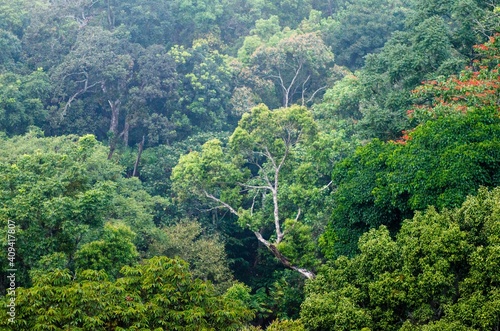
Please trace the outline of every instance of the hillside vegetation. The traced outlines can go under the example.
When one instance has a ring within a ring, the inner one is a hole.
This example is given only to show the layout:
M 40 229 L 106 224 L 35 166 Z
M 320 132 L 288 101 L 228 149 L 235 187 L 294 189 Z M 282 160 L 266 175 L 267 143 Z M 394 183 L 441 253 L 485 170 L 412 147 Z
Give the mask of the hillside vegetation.
M 487 331 L 500 330 L 500 5 L 494 0 L 342 0 L 338 2 L 310 0 L 0 0 L 0 265 L 4 275 L 0 280 L 0 330 L 137 330 L 346 331 L 355 330 Z

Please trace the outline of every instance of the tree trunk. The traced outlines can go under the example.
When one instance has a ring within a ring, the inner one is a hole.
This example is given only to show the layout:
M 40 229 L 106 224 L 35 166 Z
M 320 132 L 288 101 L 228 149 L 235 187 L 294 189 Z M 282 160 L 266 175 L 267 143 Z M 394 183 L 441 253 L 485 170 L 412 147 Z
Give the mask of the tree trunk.
M 123 140 L 124 146 L 128 147 L 129 133 L 130 125 L 127 119 L 125 122 L 124 129 L 122 133 L 123 133 Z
M 108 155 L 108 159 L 111 159 L 114 152 L 116 148 L 117 138 L 118 125 L 120 109 L 120 105 L 121 103 L 119 99 L 118 99 L 113 102 L 109 100 L 108 101 L 109 104 L 111 108 L 111 120 L 109 132 L 111 133 L 110 142 L 109 141 L 110 146 L 110 150 Z
M 107 3 L 107 17 L 109 26 L 112 31 L 114 28 L 115 23 L 114 14 L 113 14 L 110 2 L 110 0 L 108 0 Z
M 315 274 L 313 272 L 306 269 L 297 267 L 291 264 L 289 260 L 280 252 L 276 246 L 265 239 L 259 231 L 253 231 L 259 242 L 265 245 L 282 264 L 286 267 L 293 270 L 298 272 L 305 277 L 311 279 L 315 278 Z M 233 214 L 238 217 L 240 216 L 236 210 L 228 204 L 214 196 L 215 195 L 210 194 L 206 191 L 203 191 L 206 197 L 213 200 L 217 202 L 227 209 Z M 250 228 L 248 224 L 246 225 Z M 280 236 L 283 237 L 283 234 Z
M 143 134 L 142 140 L 139 145 L 138 149 L 138 153 L 134 167 L 134 168 L 133 172 L 132 177 L 136 177 L 137 176 L 137 172 L 138 166 L 140 162 L 141 157 L 143 150 L 143 148 L 145 140 L 145 136 Z
M 297 267 L 292 265 L 288 259 L 272 244 L 268 247 L 273 254 L 285 267 L 298 272 L 308 279 L 314 279 L 316 275 L 312 272 L 306 269 Z
M 259 241 L 265 245 L 271 252 L 285 267 L 298 272 L 305 277 L 309 279 L 313 279 L 315 278 L 315 274 L 313 272 L 306 269 L 297 267 L 291 264 L 289 260 L 281 253 L 275 245 L 264 239 L 261 233 L 257 231 L 253 231 Z

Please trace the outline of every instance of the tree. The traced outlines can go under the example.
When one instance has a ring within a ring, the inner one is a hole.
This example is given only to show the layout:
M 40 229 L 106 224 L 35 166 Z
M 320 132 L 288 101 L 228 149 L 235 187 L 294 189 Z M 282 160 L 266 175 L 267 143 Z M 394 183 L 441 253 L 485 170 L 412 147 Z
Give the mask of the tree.
M 58 94 L 62 103 L 60 108 L 59 119 L 63 119 L 74 100 L 90 92 L 97 92 L 103 96 L 97 100 L 101 107 L 109 108 L 111 112 L 109 128 L 110 142 L 110 150 L 109 157 L 113 155 L 119 133 L 118 128 L 121 108 L 127 89 L 126 89 L 128 81 L 131 77 L 134 64 L 131 55 L 126 52 L 124 43 L 111 32 L 98 27 L 88 27 L 79 35 L 74 47 L 64 60 L 53 72 L 52 79 L 58 87 Z
M 62 252 L 71 259 L 82 241 L 91 231 L 102 227 L 107 210 L 110 206 L 113 190 L 112 175 L 116 175 L 116 167 L 109 163 L 96 162 L 96 155 L 102 156 L 102 149 L 93 136 L 88 135 L 80 138 L 73 136 L 54 138 L 39 138 L 33 130 L 30 134 L 3 142 L 4 150 L 0 163 L 2 183 L 0 187 L 0 196 L 2 207 L 0 214 L 3 229 L 7 229 L 8 219 L 16 224 L 16 243 L 17 257 L 16 262 L 19 280 L 25 284 L 29 284 L 28 272 L 42 256 L 58 252 Z M 102 176 L 97 181 L 95 176 Z
M 180 199 L 187 199 L 192 195 L 212 202 L 216 208 L 224 208 L 238 218 L 239 224 L 252 230 L 259 241 L 271 251 L 275 257 L 279 259 L 283 265 L 299 272 L 310 279 L 315 275 L 309 270 L 295 266 L 279 251 L 279 244 L 283 242 L 286 233 L 283 229 L 283 222 L 290 214 L 290 209 L 285 213 L 280 204 L 281 186 L 284 174 L 289 171 L 290 161 L 301 144 L 312 140 L 316 133 L 316 126 L 309 111 L 304 108 L 296 106 L 271 111 L 263 105 L 259 105 L 249 114 L 245 114 L 230 139 L 229 145 L 232 153 L 232 160 L 225 157 L 219 140 L 208 141 L 203 147 L 201 153 L 195 152 L 182 156 L 172 173 L 173 187 Z M 263 231 L 267 231 L 270 224 L 273 229 L 273 242 L 264 238 Z M 300 217 L 302 211 L 296 209 L 296 222 Z
M 333 61 L 333 55 L 321 38 L 318 33 L 314 32 L 303 33 L 297 30 L 284 29 L 281 31 L 276 17 L 272 17 L 268 20 L 257 21 L 253 34 L 245 39 L 244 44 L 238 53 L 239 59 L 248 66 L 251 73 L 256 76 L 253 86 L 254 91 L 260 95 L 265 96 L 261 89 L 271 86 L 275 89 L 274 98 L 278 98 L 277 106 L 287 107 L 297 102 L 304 106 L 313 100 L 318 93 L 326 88 L 326 78 L 324 74 Z M 267 100 L 262 97 L 266 104 L 273 105 L 277 103 L 273 100 Z
M 0 47 L 4 50 L 0 56 L 0 72 L 4 72 L 9 71 L 15 69 L 16 63 L 19 59 L 21 54 L 21 44 L 18 38 L 13 34 L 9 31 L 5 31 L 0 28 Z
M 69 122 L 80 116 L 85 116 L 85 111 L 81 115 L 73 116 L 69 110 L 72 105 L 78 106 L 78 100 L 84 100 L 86 109 L 93 110 L 103 123 L 95 131 L 102 130 L 107 132 L 110 148 L 109 158 L 114 152 L 120 140 L 128 147 L 130 136 L 136 142 L 142 141 L 142 136 L 146 136 L 151 145 L 166 142 L 176 136 L 176 126 L 171 120 L 172 115 L 167 113 L 165 104 L 178 84 L 177 64 L 172 56 L 161 45 L 153 45 L 145 48 L 127 41 L 122 35 L 127 32 L 122 28 L 111 31 L 89 26 L 80 33 L 73 49 L 52 73 L 52 79 L 57 87 L 56 94 L 59 98 L 60 104 L 59 110 L 53 112 L 52 117 L 54 126 L 71 126 Z M 96 49 L 94 45 L 102 45 Z M 105 114 L 109 109 L 110 115 Z M 107 124 L 108 128 L 102 127 Z
M 333 51 L 336 55 L 336 63 L 342 66 L 346 66 L 352 70 L 361 68 L 364 62 L 364 56 L 371 53 L 376 53 L 386 42 L 394 31 L 402 30 L 406 12 L 408 11 L 408 5 L 403 2 L 397 1 L 374 1 L 370 0 L 366 1 L 345 2 L 332 18 L 336 23 L 330 32 L 328 37 L 332 42 L 331 46 Z
M 498 296 L 499 279 L 492 270 L 499 267 L 498 248 L 498 226 L 500 189 L 489 190 L 481 188 L 475 197 L 470 195 L 460 208 L 438 212 L 432 206 L 424 212 L 418 212 L 413 219 L 405 221 L 395 240 L 391 238 L 387 229 L 382 226 L 377 230 L 373 229 L 363 235 L 359 242 L 360 254 L 352 258 L 341 257 L 322 270 L 316 279 L 307 284 L 306 299 L 302 306 L 301 321 L 312 330 L 350 330 L 354 329 L 413 330 L 491 330 L 500 327 Z
M 24 31 L 26 27 L 27 16 L 27 12 L 24 7 L 23 1 L 21 0 L 10 1 L 2 0 L 0 3 L 1 12 L 0 21 L 0 30 L 12 33 L 17 39 L 21 39 L 23 35 Z
M 37 68 L 42 68 L 48 72 L 53 68 L 60 64 L 63 59 L 70 51 L 76 40 L 77 36 L 81 29 L 89 23 L 89 18 L 94 15 L 90 10 L 95 2 L 91 0 L 72 0 L 68 1 L 34 1 L 28 4 L 23 4 L 29 20 L 22 36 L 22 52 L 25 58 L 26 64 L 33 70 Z
M 0 130 L 9 135 L 24 134 L 30 125 L 44 126 L 48 117 L 48 113 L 45 107 L 51 88 L 48 76 L 43 70 L 40 69 L 27 75 L 19 75 L 11 73 L 0 74 Z
M 285 320 L 279 321 L 281 320 L 274 320 L 266 329 L 266 330 L 271 331 L 304 331 L 306 330 L 304 326 L 300 320 Z
M 215 131 L 227 130 L 227 125 L 235 120 L 229 116 L 233 74 L 232 69 L 229 65 L 230 58 L 219 51 L 217 46 L 220 40 L 213 38 L 195 40 L 191 48 L 177 47 L 172 48 L 169 53 L 174 57 L 178 65 L 179 81 L 175 96 L 167 104 L 167 108 L 176 111 L 171 111 L 170 117 L 173 122 L 182 122 L 182 118 L 187 118 L 188 124 L 179 128 L 183 138 L 190 134 L 208 130 Z
M 412 210 L 422 210 L 432 204 L 439 208 L 460 206 L 466 195 L 473 193 L 480 185 L 493 187 L 499 185 L 496 165 L 498 157 L 497 150 L 500 136 L 498 114 L 497 80 L 498 74 L 497 68 L 498 41 L 492 37 L 490 42 L 475 47 L 485 56 L 476 62 L 478 71 L 470 67 L 458 76 L 453 76 L 441 82 L 433 81 L 424 84 L 415 91 L 415 96 L 420 104 L 408 112 L 415 121 L 420 123 L 413 132 L 408 132 L 402 139 L 395 142 L 399 146 L 387 160 L 390 170 L 386 180 L 388 184 L 374 192 L 379 200 L 386 199 L 391 201 L 393 205 L 402 205 L 407 203 Z M 403 164 L 412 172 L 397 169 Z M 429 141 L 436 142 L 431 148 Z M 440 159 L 434 156 L 441 155 Z
M 210 280 L 215 286 L 218 291 L 222 292 L 232 285 L 232 274 L 228 266 L 224 244 L 218 236 L 205 234 L 200 224 L 194 221 L 181 221 L 180 223 L 163 228 L 166 234 L 166 240 L 154 242 L 148 253 L 153 255 L 159 255 L 171 257 L 178 257 L 189 263 L 191 272 L 194 277 L 205 280 Z
M 132 265 L 138 259 L 139 255 L 133 241 L 135 234 L 131 231 L 129 227 L 123 224 L 116 224 L 106 223 L 99 239 L 84 244 L 79 248 L 75 254 L 75 269 L 79 272 L 90 269 L 98 271 L 103 270 L 111 277 L 116 278 L 121 268 L 126 265 Z
M 58 270 L 41 275 L 31 288 L 17 288 L 16 299 L 16 322 L 10 325 L 4 310 L 0 326 L 16 330 L 37 329 L 44 330 L 56 329 L 105 330 L 123 330 L 127 329 L 156 330 L 165 328 L 183 330 L 236 330 L 247 322 L 253 315 L 244 305 L 242 301 L 223 296 L 217 296 L 210 284 L 193 278 L 188 270 L 188 266 L 184 261 L 162 257 L 155 257 L 140 265 L 122 268 L 123 277 L 111 282 L 105 272 L 89 270 L 78 272 L 75 278 L 66 270 Z M 3 297 L 2 301 L 6 303 L 9 297 Z

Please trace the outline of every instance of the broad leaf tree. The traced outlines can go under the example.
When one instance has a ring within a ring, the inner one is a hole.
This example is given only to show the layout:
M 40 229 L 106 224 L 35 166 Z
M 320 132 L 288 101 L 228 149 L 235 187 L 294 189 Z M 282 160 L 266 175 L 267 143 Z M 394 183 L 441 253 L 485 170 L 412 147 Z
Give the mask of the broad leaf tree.
M 210 280 L 219 291 L 225 290 L 231 285 L 233 278 L 231 271 L 229 268 L 223 241 L 216 235 L 212 235 L 206 234 L 200 223 L 193 221 L 182 221 L 177 224 L 162 229 L 166 235 L 166 239 L 155 241 L 149 250 L 149 254 L 173 257 L 178 257 L 189 263 L 191 272 L 194 277 L 205 280 Z
M 121 268 L 123 276 L 112 282 L 104 271 L 87 270 L 79 272 L 74 276 L 67 270 L 58 269 L 39 276 L 35 281 L 32 288 L 17 288 L 16 317 L 14 324 L 8 321 L 6 310 L 2 311 L 1 327 L 7 327 L 11 330 L 28 330 L 32 329 L 47 330 L 71 329 L 86 330 L 161 330 L 166 329 L 189 330 L 238 330 L 252 317 L 252 313 L 241 300 L 216 294 L 211 284 L 192 277 L 189 272 L 187 263 L 181 260 L 162 257 L 155 257 L 139 265 Z M 3 297 L 2 301 L 5 305 L 9 297 Z
M 299 272 L 310 279 L 314 277 L 313 271 L 295 265 L 280 251 L 279 246 L 288 235 L 284 227 L 285 220 L 291 223 L 300 219 L 302 211 L 296 204 L 282 205 L 287 188 L 281 185 L 290 180 L 293 171 L 290 167 L 302 144 L 312 140 L 317 134 L 317 129 L 310 112 L 305 108 L 297 106 L 270 111 L 264 104 L 254 108 L 252 112 L 244 115 L 229 141 L 229 148 L 225 153 L 219 140 L 211 140 L 204 145 L 201 153 L 195 152 L 182 156 L 172 173 L 173 186 L 179 198 L 185 200 L 196 197 L 211 203 L 212 208 L 225 209 L 235 216 L 241 226 L 251 229 L 260 243 L 267 247 L 283 265 Z M 264 238 L 270 230 L 271 234 L 269 239 Z
M 259 20 L 256 24 L 256 28 L 251 36 L 245 38 L 243 46 L 238 53 L 238 57 L 245 65 L 240 76 L 245 77 L 245 69 L 250 71 L 255 77 L 248 77 L 249 83 L 257 94 L 262 96 L 263 101 L 270 105 L 276 104 L 275 100 L 266 100 L 266 90 L 274 90 L 274 96 L 278 101 L 277 106 L 287 107 L 295 103 L 305 105 L 312 101 L 317 95 L 327 87 L 325 71 L 329 70 L 333 62 L 333 55 L 322 39 L 318 32 L 309 32 L 305 33 L 299 30 L 280 29 L 276 17 L 272 17 L 268 20 Z
M 126 44 L 110 31 L 97 27 L 87 27 L 79 35 L 73 49 L 52 73 L 52 79 L 57 87 L 57 93 L 61 102 L 59 114 L 59 122 L 63 119 L 74 101 L 89 93 L 97 94 L 97 102 L 101 108 L 109 109 L 111 113 L 109 125 L 110 147 L 110 157 L 114 151 L 119 131 L 119 118 L 121 109 L 127 90 L 128 82 L 131 78 L 134 65 L 133 58 L 126 49 Z
M 469 196 L 460 208 L 438 212 L 432 206 L 424 212 L 418 212 L 412 219 L 405 221 L 395 240 L 391 237 L 386 227 L 371 230 L 363 235 L 359 242 L 360 253 L 353 258 L 341 257 L 322 270 L 314 281 L 308 283 L 306 290 L 306 299 L 302 305 L 301 320 L 311 330 L 401 330 L 494 330 L 500 327 L 499 277 L 496 271 L 500 265 L 499 245 L 500 189 L 489 190 L 481 187 L 476 196 Z

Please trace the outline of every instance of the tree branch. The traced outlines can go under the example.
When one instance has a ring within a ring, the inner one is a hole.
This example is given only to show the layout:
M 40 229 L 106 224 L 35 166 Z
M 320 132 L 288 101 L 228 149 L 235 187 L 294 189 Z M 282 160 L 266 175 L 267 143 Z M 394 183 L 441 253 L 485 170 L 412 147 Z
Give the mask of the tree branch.
M 62 117 L 64 117 L 66 114 L 67 110 L 71 105 L 72 102 L 80 95 L 84 93 L 89 89 L 100 83 L 100 81 L 88 86 L 88 80 L 85 80 L 80 82 L 85 82 L 85 84 L 83 88 L 78 91 L 67 100 L 65 107 L 64 105 L 63 110 L 61 116 Z
M 278 249 L 275 245 L 264 239 L 261 233 L 257 231 L 253 231 L 258 240 L 267 247 L 278 260 L 286 267 L 290 269 L 298 272 L 305 277 L 309 279 L 315 278 L 315 274 L 311 271 L 304 268 L 300 268 L 293 265 L 290 262 Z M 248 228 L 251 225 L 247 224 Z
M 305 85 L 309 80 L 311 76 L 312 75 L 308 75 L 307 79 L 302 83 L 301 100 L 302 98 L 302 106 L 305 106 L 304 97 L 305 91 L 308 89 L 304 87 L 306 86 Z
M 322 90 L 327 88 L 327 86 L 323 86 L 323 87 L 318 88 L 306 102 L 307 103 L 311 102 L 317 93 Z
M 329 183 L 321 188 L 320 191 L 323 191 L 327 189 L 333 182 L 334 181 L 330 181 Z
M 272 187 L 270 186 L 266 186 L 250 185 L 242 183 L 237 183 L 241 186 L 246 187 L 244 188 L 259 189 L 265 189 L 272 190 Z
M 299 221 L 298 220 L 301 214 L 301 209 L 299 208 L 296 216 L 295 221 Z
M 228 204 L 217 198 L 211 194 L 204 190 L 203 192 L 205 195 L 207 197 L 219 203 L 226 208 L 233 214 L 236 216 L 239 216 L 238 212 Z
M 256 231 L 253 231 L 258 240 L 262 243 L 268 248 L 270 248 L 271 244 L 271 243 L 268 242 L 270 241 L 265 240 L 260 232 Z M 248 227 L 251 227 L 249 226 L 251 225 L 247 224 Z

